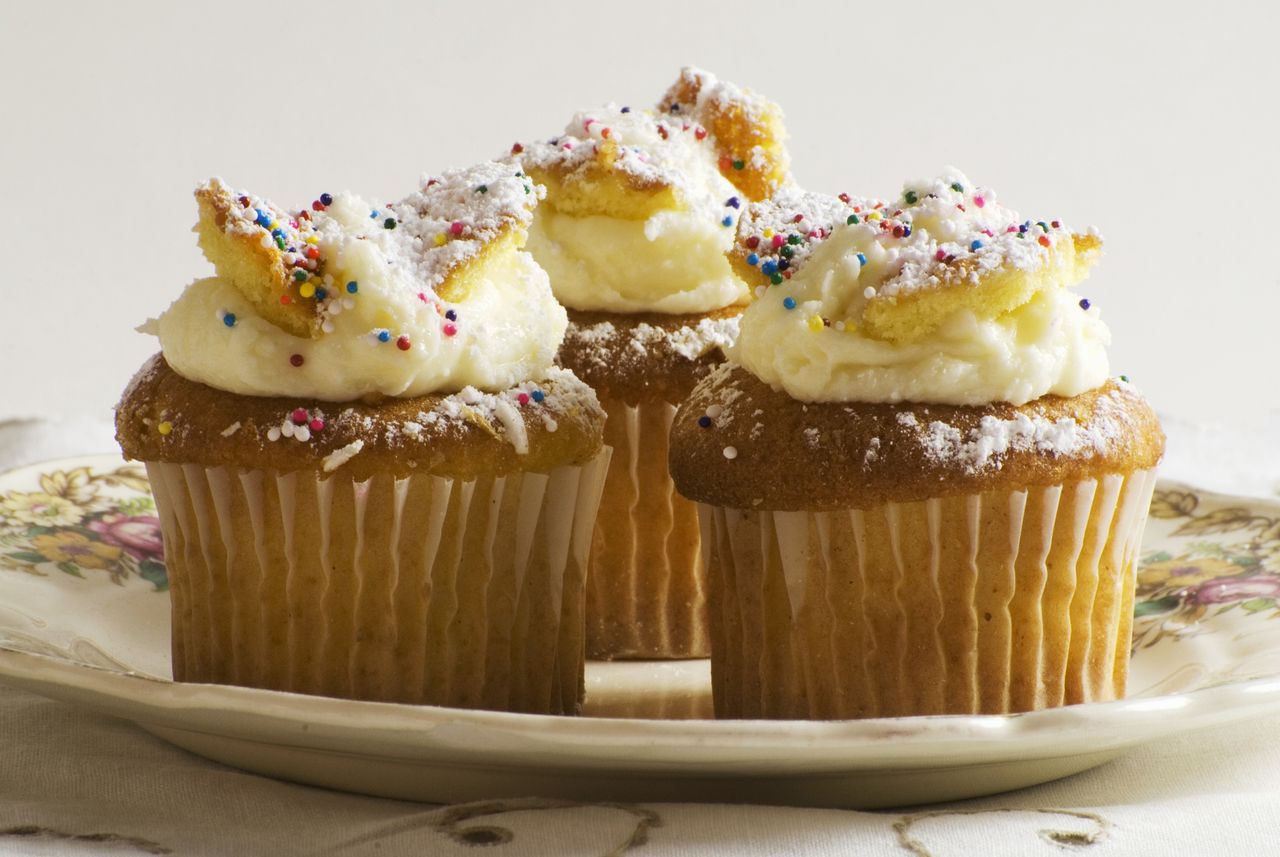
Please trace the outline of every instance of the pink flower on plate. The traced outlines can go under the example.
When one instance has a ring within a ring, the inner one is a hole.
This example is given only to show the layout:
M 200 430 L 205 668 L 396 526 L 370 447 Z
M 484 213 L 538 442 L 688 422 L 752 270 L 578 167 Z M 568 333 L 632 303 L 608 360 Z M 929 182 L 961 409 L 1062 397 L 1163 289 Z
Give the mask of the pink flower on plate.
M 150 515 L 127 516 L 116 514 L 110 514 L 86 524 L 90 529 L 99 534 L 103 542 L 120 547 L 140 561 L 149 559 L 158 562 L 163 561 L 163 541 L 158 517 Z
M 1204 605 L 1237 602 L 1260 598 L 1280 598 L 1280 577 L 1268 576 L 1247 576 L 1241 577 L 1222 578 L 1207 582 L 1191 591 L 1192 601 Z

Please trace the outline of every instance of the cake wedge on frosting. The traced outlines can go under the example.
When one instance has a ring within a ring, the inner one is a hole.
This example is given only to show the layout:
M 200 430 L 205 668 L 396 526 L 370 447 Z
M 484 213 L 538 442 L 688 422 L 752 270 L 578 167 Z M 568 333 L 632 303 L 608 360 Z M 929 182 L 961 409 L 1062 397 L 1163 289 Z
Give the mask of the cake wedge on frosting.
M 516 166 L 489 162 L 435 176 L 395 203 L 377 204 L 348 193 L 321 193 L 307 208 L 285 209 L 214 178 L 197 188 L 199 242 L 216 274 L 191 283 L 169 309 L 142 329 L 159 337 L 161 352 L 146 363 L 127 388 L 117 409 L 117 435 L 126 456 L 146 463 L 162 523 L 173 604 L 174 678 L 360 699 L 545 713 L 575 713 L 583 697 L 583 605 L 587 552 L 609 454 L 602 444 L 604 414 L 592 389 L 553 361 L 568 322 L 543 272 L 523 245 L 542 189 Z
M 712 676 L 718 717 L 837 718 L 1020 711 L 1121 697 L 1127 672 L 1135 563 L 1164 438 L 1152 409 L 1126 380 L 1111 377 L 1105 349 L 1111 339 L 1094 302 L 1074 291 L 1101 250 L 1097 233 L 1073 231 L 1056 219 L 1027 219 L 998 203 L 994 193 L 952 169 L 934 179 L 908 183 L 894 202 L 784 190 L 747 208 L 737 230 L 734 265 L 757 290 L 727 364 L 703 379 L 675 416 L 669 465 L 679 492 L 699 504 L 711 592 Z
M 569 329 L 557 360 L 595 387 L 609 416 L 606 441 L 615 451 L 602 503 L 601 525 L 595 536 L 588 586 L 588 653 L 597 658 L 704 658 L 708 650 L 696 517 L 693 507 L 675 494 L 666 467 L 668 430 L 676 406 L 707 371 L 722 361 L 750 292 L 729 258 L 739 217 L 751 201 L 764 198 L 790 181 L 781 112 L 770 100 L 697 69 L 687 67 L 652 109 L 610 104 L 575 114 L 561 134 L 513 146 L 512 159 L 548 190 L 530 225 L 529 250 L 547 272 L 555 295 L 569 310 Z

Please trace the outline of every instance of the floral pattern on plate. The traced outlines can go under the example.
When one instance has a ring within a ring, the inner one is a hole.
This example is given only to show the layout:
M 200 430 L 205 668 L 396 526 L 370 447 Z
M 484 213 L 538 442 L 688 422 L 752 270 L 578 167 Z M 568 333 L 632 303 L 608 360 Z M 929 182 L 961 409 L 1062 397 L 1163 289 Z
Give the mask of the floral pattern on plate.
M 1250 619 L 1280 619 L 1280 513 L 1261 505 L 1231 505 L 1191 489 L 1169 488 L 1155 492 L 1150 514 L 1155 528 L 1171 527 L 1165 539 L 1143 554 L 1139 564 L 1134 631 L 1134 651 L 1148 648 L 1166 640 L 1178 640 L 1204 633 L 1233 610 Z
M 151 582 L 156 592 L 168 590 L 160 523 L 145 474 L 139 466 L 126 464 L 108 471 L 82 466 L 67 470 L 51 469 L 38 475 L 38 490 L 10 490 L 0 494 L 0 559 L 5 567 L 41 577 L 57 572 L 84 579 L 100 575 L 119 585 L 132 576 Z

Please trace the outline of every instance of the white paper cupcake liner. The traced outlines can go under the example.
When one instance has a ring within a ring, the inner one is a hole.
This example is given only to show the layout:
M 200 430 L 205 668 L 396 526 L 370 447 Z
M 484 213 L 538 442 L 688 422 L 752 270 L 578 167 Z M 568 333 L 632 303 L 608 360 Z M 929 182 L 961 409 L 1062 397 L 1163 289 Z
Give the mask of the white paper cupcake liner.
M 1128 667 L 1136 560 L 1155 481 L 1153 470 L 1045 488 L 954 497 L 835 512 L 753 512 L 703 505 L 699 508 L 711 598 L 712 676 L 718 717 L 835 719 L 909 715 L 1013 712 L 1123 697 Z
M 592 546 L 587 589 L 587 656 L 599 659 L 631 658 L 660 659 L 705 657 L 709 654 L 704 577 L 696 506 L 677 493 L 668 471 L 668 441 L 676 406 L 662 401 L 631 405 L 607 398 L 601 401 L 608 415 L 604 441 L 614 449 Z
M 582 701 L 584 583 L 591 536 L 610 453 L 607 447 L 587 465 L 463 481 L 433 476 L 378 476 L 358 482 L 339 473 L 326 479 L 310 472 L 280 473 L 152 462 L 147 467 L 162 522 L 173 603 L 173 670 L 175 680 L 240 685 L 348 698 L 549 713 L 574 713 Z

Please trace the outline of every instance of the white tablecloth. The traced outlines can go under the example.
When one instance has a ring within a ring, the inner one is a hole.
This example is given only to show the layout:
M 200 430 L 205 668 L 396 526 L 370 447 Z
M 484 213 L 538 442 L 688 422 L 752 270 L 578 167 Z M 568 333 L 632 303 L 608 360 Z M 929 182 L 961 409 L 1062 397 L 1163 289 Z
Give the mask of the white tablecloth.
M 278 782 L 211 763 L 169 746 L 131 725 L 0 686 L 0 855 L 262 854 L 447 855 L 583 855 L 731 855 L 745 857 L 796 855 L 1054 855 L 1280 855 L 1280 715 L 1144 746 L 1102 767 L 1055 783 L 989 798 L 908 810 L 869 812 L 694 804 L 588 805 L 537 800 L 499 802 L 490 807 L 438 807 L 356 796 Z M 1280 484 L 1280 457 L 1257 439 L 1273 432 L 1233 435 L 1226 430 L 1169 422 L 1170 446 L 1164 474 L 1214 488 L 1272 495 Z M 114 450 L 110 428 L 101 422 L 0 424 L 0 468 L 58 456 Z M 504 829 L 496 845 L 494 833 L 465 833 L 473 826 Z M 458 821 L 488 808 L 493 814 Z

